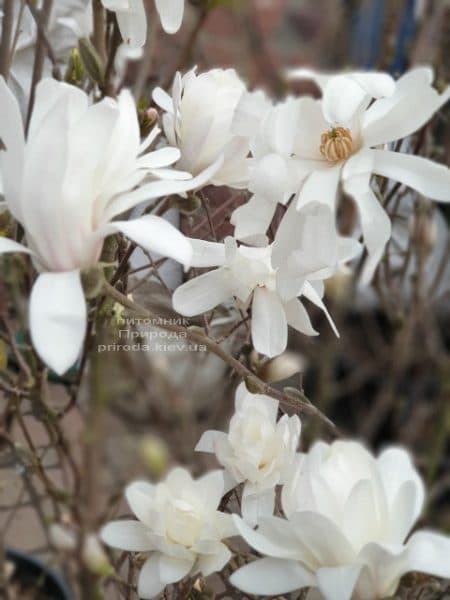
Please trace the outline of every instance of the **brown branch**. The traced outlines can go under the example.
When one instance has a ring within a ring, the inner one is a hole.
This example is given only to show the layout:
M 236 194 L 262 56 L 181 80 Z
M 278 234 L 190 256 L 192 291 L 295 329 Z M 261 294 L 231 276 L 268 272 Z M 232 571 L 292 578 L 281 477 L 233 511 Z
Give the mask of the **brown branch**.
M 5 0 L 4 5 L 2 25 L 2 33 L 0 45 L 0 73 L 7 81 L 10 68 L 11 60 L 12 60 L 11 47 L 14 19 L 14 0 Z
M 203 346 L 227 363 L 239 376 L 248 382 L 260 393 L 277 399 L 280 403 L 297 411 L 317 418 L 324 422 L 334 434 L 339 435 L 335 424 L 312 404 L 304 394 L 299 391 L 294 395 L 289 394 L 274 388 L 262 380 L 252 371 L 239 361 L 229 354 L 215 341 L 193 328 L 166 322 L 150 311 L 137 304 L 108 283 L 104 283 L 104 292 L 123 306 L 135 312 L 141 318 L 158 320 L 158 327 L 182 335 L 191 342 L 199 346 Z

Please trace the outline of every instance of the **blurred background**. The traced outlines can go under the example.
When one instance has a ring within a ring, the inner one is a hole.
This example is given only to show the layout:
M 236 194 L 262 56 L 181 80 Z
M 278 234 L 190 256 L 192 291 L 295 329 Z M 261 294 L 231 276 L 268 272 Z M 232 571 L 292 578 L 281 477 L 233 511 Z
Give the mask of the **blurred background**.
M 291 331 L 288 353 L 271 362 L 255 355 L 249 343 L 249 330 L 245 324 L 231 333 L 238 314 L 233 306 L 218 309 L 204 319 L 190 321 L 202 327 L 268 382 L 280 387 L 302 387 L 307 397 L 338 425 L 344 435 L 360 438 L 376 450 L 394 442 L 404 444 L 411 450 L 431 492 L 424 522 L 450 533 L 450 273 L 449 210 L 417 197 L 401 187 L 388 185 L 384 191 L 394 199 L 394 238 L 370 290 L 361 290 L 356 277 L 342 271 L 328 283 L 326 302 L 341 334 L 337 340 L 321 315 L 308 305 L 321 336 L 308 338 Z M 383 69 L 397 76 L 415 64 L 431 64 L 435 69 L 438 88 L 450 82 L 450 1 L 442 0 L 190 0 L 182 29 L 175 37 L 162 34 L 157 19 L 150 16 L 149 40 L 141 60 L 128 64 L 124 84 L 134 87 L 147 103 L 156 84 L 169 88 L 175 72 L 197 65 L 200 71 L 214 67 L 234 67 L 251 88 L 261 86 L 277 99 L 296 92 L 319 94 L 311 83 L 287 83 L 284 72 L 289 67 L 307 66 L 323 70 L 352 69 Z M 105 519 L 127 513 L 121 495 L 124 484 L 134 477 L 159 478 L 174 462 L 190 466 L 196 474 L 213 465 L 213 459 L 192 452 L 203 430 L 225 429 L 234 404 L 234 390 L 238 382 L 228 367 L 216 357 L 203 352 L 109 352 L 98 354 L 82 387 L 81 402 L 69 409 L 61 422 L 75 461 L 83 459 L 83 436 L 94 434 L 95 459 L 90 472 L 95 490 L 95 503 Z M 11 457 L 3 452 L 0 456 L 1 479 L 0 538 L 58 562 L 43 525 L 48 500 L 38 486 L 29 482 L 34 472 L 12 467 Z M 218 189 L 206 191 L 210 211 L 183 209 L 180 216 L 184 232 L 195 237 L 221 240 L 232 231 L 228 221 L 233 208 L 245 199 L 239 193 Z M 171 317 L 170 290 L 184 275 L 171 265 L 158 275 L 130 275 L 129 290 L 138 302 Z M 450 108 L 446 108 L 410 142 L 422 154 L 450 164 Z M 42 446 L 42 463 L 51 470 L 51 476 L 71 489 L 77 482 L 59 466 L 58 454 L 31 409 L 26 418 L 38 448 Z M 332 438 L 318 421 L 304 417 L 302 445 L 305 450 L 316 437 Z M 55 410 L 65 407 L 71 382 L 53 382 L 50 399 Z M 342 231 L 351 230 L 356 217 L 352 202 L 344 198 L 339 219 Z M 89 417 L 90 431 L 81 433 L 92 408 L 88 401 L 94 390 L 101 409 Z M 30 507 L 38 500 L 44 517 Z M 441 587 L 433 598 L 448 598 Z M 110 343 L 118 342 L 118 330 L 110 335 Z M 154 12 L 153 1 L 148 1 L 149 15 Z M 23 435 L 18 429 L 13 437 L 20 441 Z M 134 256 L 135 268 L 143 258 Z

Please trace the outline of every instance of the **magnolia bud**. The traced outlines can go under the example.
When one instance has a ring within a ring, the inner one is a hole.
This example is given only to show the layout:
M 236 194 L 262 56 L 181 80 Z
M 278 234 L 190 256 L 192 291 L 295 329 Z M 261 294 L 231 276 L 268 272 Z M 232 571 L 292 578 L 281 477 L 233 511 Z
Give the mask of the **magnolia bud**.
M 351 270 L 348 266 L 343 266 L 331 277 L 325 281 L 326 293 L 336 304 L 345 304 L 349 298 L 352 291 L 352 283 L 353 275 Z
M 8 357 L 6 345 L 0 338 L 0 371 L 5 371 L 7 366 L 8 358 Z
M 73 48 L 70 53 L 69 61 L 64 78 L 64 80 L 68 83 L 76 85 L 81 83 L 83 79 L 84 73 L 84 69 L 79 50 L 78 48 Z
M 80 57 L 86 71 L 90 78 L 96 83 L 100 85 L 104 84 L 104 67 L 100 56 L 88 38 L 81 38 L 78 43 L 78 48 Z
M 70 552 L 76 549 L 77 542 L 76 538 L 75 533 L 68 528 L 58 523 L 52 523 L 49 528 L 49 538 L 52 544 L 55 548 L 64 552 Z
M 184 214 L 189 215 L 194 213 L 201 207 L 202 203 L 200 198 L 194 194 L 189 194 L 187 198 L 180 198 L 177 196 L 173 196 L 170 200 L 170 206 L 178 210 Z
M 165 443 L 158 437 L 150 435 L 142 439 L 139 449 L 139 453 L 142 460 L 148 469 L 152 477 L 159 479 L 167 469 L 169 461 L 169 452 Z
M 417 249 L 421 249 L 427 255 L 431 253 L 437 241 L 437 227 L 431 211 L 427 207 L 423 206 L 418 208 L 415 214 L 410 217 L 409 223 L 409 227 L 411 242 Z
M 87 299 L 92 299 L 97 297 L 101 293 L 103 289 L 103 285 L 105 281 L 104 271 L 101 266 L 98 265 L 85 270 L 82 273 L 82 282 L 85 295 Z
M 259 377 L 264 381 L 268 383 L 285 380 L 300 372 L 304 372 L 305 368 L 305 360 L 301 355 L 290 352 L 286 352 L 281 355 L 264 363 L 258 373 Z
M 107 576 L 112 574 L 114 570 L 98 538 L 95 534 L 88 534 L 84 541 L 82 552 L 82 557 L 85 564 L 92 573 L 101 576 Z

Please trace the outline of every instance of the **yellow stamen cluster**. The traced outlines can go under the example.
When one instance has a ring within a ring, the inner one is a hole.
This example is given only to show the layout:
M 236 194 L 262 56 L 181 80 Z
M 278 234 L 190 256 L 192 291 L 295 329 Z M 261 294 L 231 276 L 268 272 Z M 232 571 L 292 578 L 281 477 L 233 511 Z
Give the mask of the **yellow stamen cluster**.
M 335 127 L 321 135 L 321 140 L 320 151 L 326 160 L 333 162 L 344 160 L 351 155 L 353 148 L 353 142 L 351 133 L 348 128 L 340 127 Z

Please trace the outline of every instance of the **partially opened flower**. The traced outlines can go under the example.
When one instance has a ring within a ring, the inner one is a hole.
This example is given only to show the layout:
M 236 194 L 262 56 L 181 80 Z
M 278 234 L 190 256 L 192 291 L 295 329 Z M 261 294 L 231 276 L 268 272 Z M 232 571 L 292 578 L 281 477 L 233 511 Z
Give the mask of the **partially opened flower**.
M 125 43 L 133 47 L 140 47 L 145 44 L 147 35 L 147 20 L 144 0 L 102 0 L 104 7 L 109 10 L 115 12 L 122 37 Z M 160 17 L 161 23 L 165 31 L 170 34 L 176 33 L 181 26 L 184 10 L 184 0 L 155 0 L 156 8 Z
M 164 482 L 155 485 L 142 481 L 134 482 L 126 488 L 126 497 L 129 505 L 138 520 L 123 520 L 109 523 L 101 530 L 101 537 L 105 543 L 115 548 L 132 552 L 151 552 L 150 556 L 141 569 L 138 582 L 138 593 L 140 598 L 150 599 L 159 595 L 167 585 L 177 582 L 189 575 L 201 574 L 206 577 L 215 572 L 221 571 L 231 557 L 231 553 L 221 540 L 236 534 L 231 517 L 217 510 L 225 489 L 223 471 L 213 471 L 196 480 L 185 469 L 175 468 L 169 474 Z
M 178 72 L 175 78 L 171 97 L 159 87 L 153 93 L 154 101 L 164 110 L 163 125 L 165 135 L 170 144 L 180 149 L 181 157 L 176 166 L 196 175 L 213 164 L 221 157 L 223 163 L 208 182 L 215 185 L 225 185 L 236 188 L 245 187 L 248 181 L 248 163 L 249 143 L 247 137 L 234 135 L 231 126 L 234 118 L 236 106 L 245 90 L 245 86 L 234 69 L 215 69 L 197 75 L 195 68 L 183 76 Z
M 265 557 L 246 566 L 234 573 L 231 578 L 232 583 L 246 593 L 272 596 L 310 587 L 318 593 L 316 597 L 328 600 L 374 600 L 394 595 L 402 576 L 412 570 L 443 577 L 450 577 L 450 538 L 425 530 L 419 531 L 408 537 L 423 508 L 424 490 L 422 481 L 405 449 L 395 447 L 387 448 L 377 459 L 360 444 L 352 441 L 337 441 L 330 445 L 320 442 L 315 444 L 309 452 L 298 456 L 298 462 L 282 491 L 282 506 L 286 519 L 263 517 L 256 532 L 238 517 L 234 517 L 238 530 L 250 545 Z
M 114 218 L 145 200 L 184 191 L 197 184 L 188 174 L 167 168 L 179 158 L 179 150 L 167 147 L 143 155 L 158 133 L 156 129 L 142 145 L 135 106 L 130 93 L 123 90 L 117 101 L 107 98 L 97 104 L 89 105 L 88 96 L 77 88 L 49 79 L 38 84 L 35 105 L 26 141 L 18 104 L 4 81 L 0 78 L 0 96 L 2 108 L 0 119 L 0 134 L 5 150 L 0 152 L 0 166 L 7 208 L 24 228 L 26 247 L 6 238 L 0 238 L 0 253 L 22 251 L 31 254 L 36 268 L 40 274 L 33 287 L 30 302 L 30 329 L 33 342 L 42 359 L 59 374 L 65 372 L 76 360 L 83 342 L 87 317 L 79 271 L 95 265 L 100 258 L 104 237 L 120 231 L 145 248 L 173 258 L 185 264 L 189 264 L 192 252 L 190 244 L 183 235 L 162 219 L 152 216 L 126 221 L 110 222 Z
M 365 282 L 370 279 L 381 257 L 391 232 L 391 222 L 371 187 L 371 175 L 375 174 L 391 178 L 411 187 L 428 198 L 446 202 L 450 201 L 450 169 L 424 158 L 394 151 L 380 147 L 408 136 L 422 127 L 450 97 L 450 88 L 440 95 L 432 86 L 433 72 L 428 68 L 416 68 L 405 74 L 396 82 L 384 73 L 354 73 L 332 76 L 322 76 L 303 70 L 292 75 L 314 78 L 322 89 L 322 99 L 317 100 L 307 97 L 285 103 L 282 109 L 277 107 L 268 112 L 262 122 L 260 132 L 255 142 L 262 169 L 266 172 L 271 164 L 270 178 L 278 184 L 284 178 L 286 183 L 279 192 L 293 193 L 292 178 L 288 176 L 287 164 L 294 162 L 299 174 L 296 202 L 299 209 L 310 202 L 323 201 L 335 208 L 338 186 L 342 182 L 344 190 L 355 199 L 359 212 L 364 239 L 369 255 L 364 274 Z M 275 204 L 268 206 L 266 199 L 257 194 L 258 206 L 255 201 L 253 210 L 262 212 L 262 227 L 267 226 L 273 215 Z M 239 217 L 249 220 L 247 213 L 241 211 L 233 219 L 245 235 L 248 222 L 239 223 Z M 283 140 L 284 152 L 277 150 L 278 140 Z M 281 110 L 282 114 L 278 119 L 275 114 Z
M 250 393 L 243 382 L 236 391 L 235 412 L 231 418 L 228 433 L 217 431 L 206 431 L 196 446 L 196 450 L 215 454 L 219 463 L 223 466 L 234 484 L 244 483 L 241 506 L 243 518 L 252 526 L 256 525 L 261 516 L 273 516 L 275 501 L 275 486 L 283 483 L 297 451 L 301 428 L 300 420 L 297 415 L 290 417 L 284 414 L 277 423 L 279 402 L 265 395 Z
M 190 239 L 194 249 L 194 255 L 190 265 L 200 267 L 218 267 L 191 280 L 177 288 L 173 296 L 173 306 L 180 314 L 191 316 L 203 313 L 232 298 L 236 299 L 240 307 L 247 309 L 251 303 L 252 315 L 251 329 L 254 348 L 259 352 L 271 357 L 281 354 L 287 346 L 288 325 L 307 335 L 316 335 L 306 310 L 298 297 L 303 296 L 323 310 L 335 328 L 322 300 L 324 291 L 323 280 L 331 276 L 340 264 L 353 258 L 359 251 L 359 244 L 354 240 L 337 236 L 332 212 L 326 205 L 315 204 L 298 213 L 294 209 L 295 217 L 292 222 L 296 229 L 294 235 L 286 234 L 281 228 L 277 233 L 274 244 L 262 247 L 251 247 L 237 244 L 234 238 L 228 237 L 223 244 Z

